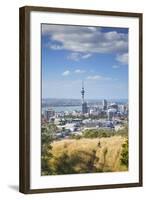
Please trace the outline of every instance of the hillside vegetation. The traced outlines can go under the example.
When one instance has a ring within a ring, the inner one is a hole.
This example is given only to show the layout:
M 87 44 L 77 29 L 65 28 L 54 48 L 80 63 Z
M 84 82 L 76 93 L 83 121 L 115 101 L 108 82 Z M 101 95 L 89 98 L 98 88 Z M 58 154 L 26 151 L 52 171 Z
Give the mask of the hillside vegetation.
M 70 139 L 66 139 L 59 141 L 55 141 L 51 143 L 51 147 L 49 153 L 51 155 L 46 164 L 46 171 L 42 171 L 42 175 L 53 174 L 53 175 L 58 174 L 69 174 L 80 173 L 109 172 L 124 171 L 128 170 L 128 152 L 125 151 L 129 149 L 128 148 L 128 143 L 126 137 L 118 136 L 111 136 L 113 137 L 99 138 L 92 138 Z M 125 149 L 126 145 L 126 150 Z

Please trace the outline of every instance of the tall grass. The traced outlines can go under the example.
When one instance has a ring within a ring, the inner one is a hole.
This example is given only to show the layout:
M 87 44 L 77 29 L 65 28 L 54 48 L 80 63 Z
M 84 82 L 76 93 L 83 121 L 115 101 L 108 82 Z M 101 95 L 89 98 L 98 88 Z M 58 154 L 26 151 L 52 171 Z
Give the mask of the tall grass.
M 121 158 L 122 146 L 125 142 L 125 138 L 121 136 L 111 136 L 113 137 L 105 138 L 83 138 L 78 140 L 74 139 L 69 139 L 71 140 L 66 139 L 59 141 L 54 141 L 52 144 L 52 149 L 51 151 L 52 157 L 48 162 L 48 166 L 50 167 L 52 175 L 53 174 L 67 174 L 78 173 L 109 172 L 126 171 L 127 167 L 126 166 L 121 164 Z

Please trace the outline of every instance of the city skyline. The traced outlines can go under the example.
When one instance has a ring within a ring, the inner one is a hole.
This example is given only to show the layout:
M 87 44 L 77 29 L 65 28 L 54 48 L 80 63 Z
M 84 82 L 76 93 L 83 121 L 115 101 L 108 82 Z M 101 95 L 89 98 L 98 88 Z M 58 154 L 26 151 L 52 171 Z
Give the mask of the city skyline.
M 128 99 L 128 29 L 124 28 L 92 27 L 75 26 L 53 25 L 42 24 L 42 98 L 61 98 L 80 99 L 80 92 L 83 80 L 86 90 L 85 99 Z

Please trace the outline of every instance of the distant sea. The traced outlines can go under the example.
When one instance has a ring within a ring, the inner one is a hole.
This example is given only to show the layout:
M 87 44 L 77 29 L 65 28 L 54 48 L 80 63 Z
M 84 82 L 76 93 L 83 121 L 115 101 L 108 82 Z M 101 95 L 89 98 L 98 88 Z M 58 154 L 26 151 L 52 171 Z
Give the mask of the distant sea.
M 81 106 L 59 106 L 55 107 L 49 106 L 44 106 L 46 107 L 42 107 L 42 113 L 45 113 L 43 112 L 49 108 L 53 109 L 55 112 L 67 111 L 70 112 L 77 110 L 75 111 L 81 111 Z

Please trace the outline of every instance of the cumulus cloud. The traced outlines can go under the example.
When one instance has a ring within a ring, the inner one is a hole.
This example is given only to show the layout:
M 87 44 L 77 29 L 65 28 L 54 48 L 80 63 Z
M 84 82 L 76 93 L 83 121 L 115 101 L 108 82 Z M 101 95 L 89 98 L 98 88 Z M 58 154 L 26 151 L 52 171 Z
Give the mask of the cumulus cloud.
M 42 32 L 43 34 L 48 36 L 51 40 L 51 42 L 48 46 L 49 48 L 58 50 L 62 49 L 71 51 L 74 52 L 81 53 L 85 54 L 80 56 L 82 59 L 90 57 L 92 53 L 116 53 L 120 54 L 128 51 L 128 35 L 124 33 L 119 33 L 115 31 L 103 32 L 102 33 L 102 28 L 90 27 L 71 26 L 55 25 L 43 25 L 42 28 Z M 78 59 L 79 55 L 80 54 L 73 54 L 71 58 L 76 59 Z
M 82 55 L 82 59 L 86 59 L 92 56 L 89 52 L 88 54 L 86 54 Z
M 85 70 L 77 69 L 76 68 L 75 73 L 80 74 L 85 73 Z
M 64 71 L 62 74 L 63 76 L 67 76 L 70 75 L 70 71 L 68 70 Z
M 86 59 L 92 56 L 90 53 L 84 54 L 86 53 L 73 52 L 69 54 L 67 58 L 71 60 L 78 61 L 82 59 Z
M 121 64 L 126 65 L 128 64 L 128 53 L 122 53 L 124 54 L 119 54 L 116 56 L 116 60 Z
M 50 48 L 54 50 L 61 50 L 63 48 L 59 45 L 55 44 L 50 44 Z
M 111 80 L 111 78 L 110 77 L 106 77 L 98 75 L 92 75 L 94 76 L 89 76 L 85 79 L 90 80 Z

